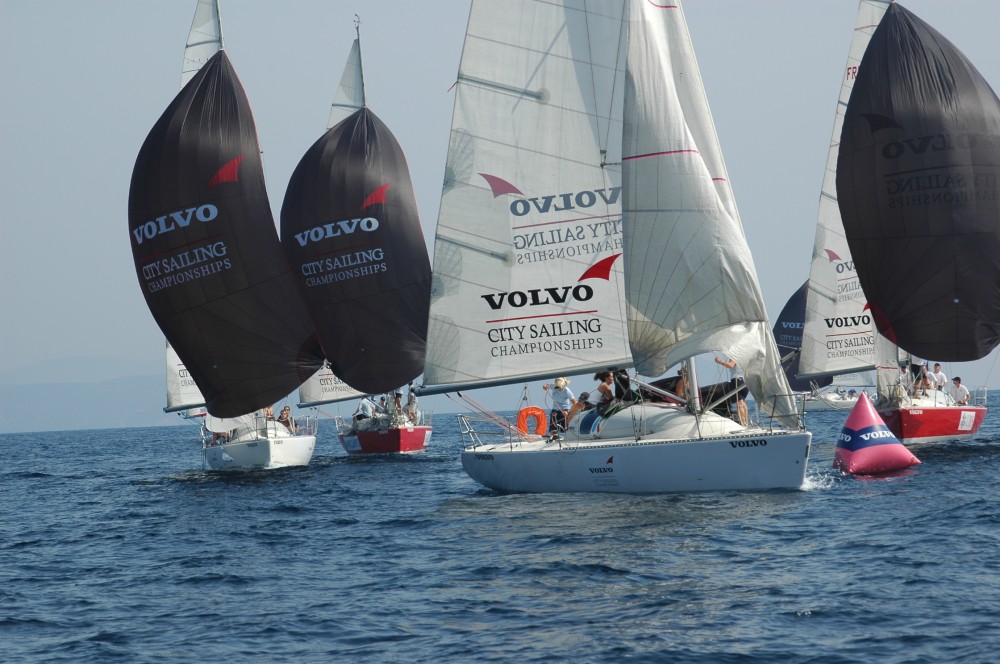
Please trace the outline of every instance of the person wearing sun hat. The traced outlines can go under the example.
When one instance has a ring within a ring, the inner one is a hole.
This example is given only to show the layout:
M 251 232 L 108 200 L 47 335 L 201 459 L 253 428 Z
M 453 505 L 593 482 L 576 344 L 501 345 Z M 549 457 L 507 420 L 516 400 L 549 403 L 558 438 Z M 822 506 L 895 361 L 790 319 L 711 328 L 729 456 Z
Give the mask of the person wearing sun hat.
M 552 390 L 548 383 L 543 384 L 543 390 L 547 391 L 551 396 L 553 404 L 549 420 L 549 430 L 550 438 L 554 438 L 567 429 L 567 413 L 577 401 L 568 386 L 570 381 L 564 377 L 557 377 L 553 382 Z

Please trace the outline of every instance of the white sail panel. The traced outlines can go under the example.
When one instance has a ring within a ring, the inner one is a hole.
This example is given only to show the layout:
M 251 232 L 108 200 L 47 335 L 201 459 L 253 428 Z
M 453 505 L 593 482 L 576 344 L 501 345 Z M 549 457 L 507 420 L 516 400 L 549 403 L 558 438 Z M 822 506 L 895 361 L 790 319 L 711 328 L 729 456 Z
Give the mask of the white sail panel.
M 738 217 L 683 13 L 678 3 L 660 5 L 634 0 L 630 17 L 623 148 L 624 228 L 626 295 L 629 305 L 629 337 L 637 371 L 656 377 L 675 364 L 698 353 L 725 351 L 744 369 L 747 385 L 763 410 L 782 416 L 793 426 L 795 408 L 769 326 L 752 258 Z
M 872 35 L 890 3 L 882 0 L 861 0 L 838 101 L 819 203 L 818 221 L 811 264 L 798 377 L 804 379 L 872 369 L 874 365 L 875 328 L 867 307 L 867 299 L 861 287 L 848 246 L 840 214 L 836 188 L 836 171 L 844 114 L 862 58 Z
M 618 0 L 549 2 L 522 0 L 511 3 L 473 3 L 457 82 L 454 114 L 434 250 L 434 273 L 425 386 L 502 384 L 558 373 L 572 373 L 630 364 L 624 321 L 620 217 L 620 138 L 624 55 L 623 4 Z
M 351 387 L 332 372 L 329 368 L 325 367 L 312 375 L 299 389 L 299 400 L 298 407 L 303 408 L 316 406 L 362 397 L 363 393 Z
M 204 64 L 222 48 L 223 44 L 220 13 L 218 0 L 198 0 L 185 48 L 182 67 L 181 88 L 185 86 L 189 80 L 195 76 Z M 166 342 L 166 385 L 167 397 L 164 412 L 177 412 L 196 408 L 204 412 L 205 399 L 174 349 Z
M 166 403 L 165 412 L 175 412 L 197 408 L 204 408 L 205 400 L 199 389 L 175 351 L 170 344 L 166 342 Z
M 226 433 L 234 431 L 244 432 L 253 431 L 257 425 L 257 416 L 253 413 L 231 418 L 220 418 L 207 414 L 203 423 L 206 430 L 215 433 Z
M 220 12 L 218 0 L 199 0 L 193 19 L 185 49 L 182 70 L 181 85 L 182 89 L 187 83 L 216 52 L 223 48 L 223 39 Z
M 347 117 L 365 106 L 364 80 L 360 47 L 360 38 L 356 38 L 353 43 L 333 102 L 327 127 L 331 128 Z

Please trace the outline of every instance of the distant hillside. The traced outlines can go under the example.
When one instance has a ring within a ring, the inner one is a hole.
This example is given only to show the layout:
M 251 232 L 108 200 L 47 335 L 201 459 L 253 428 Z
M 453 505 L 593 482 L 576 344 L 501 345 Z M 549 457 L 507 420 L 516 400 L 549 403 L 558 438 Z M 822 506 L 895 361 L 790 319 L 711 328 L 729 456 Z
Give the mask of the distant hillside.
M 161 374 L 116 378 L 94 382 L 71 382 L 23 384 L 0 384 L 0 433 L 153 426 L 185 424 L 176 414 L 167 414 L 162 411 L 165 400 L 164 378 Z
M 0 372 L 0 385 L 18 385 L 48 383 L 92 383 L 120 378 L 142 376 L 159 375 L 160 388 L 163 387 L 164 358 L 161 356 L 142 361 L 105 357 L 70 357 L 53 359 L 18 367 L 14 370 L 5 367 Z M 158 398 L 163 399 L 162 393 Z

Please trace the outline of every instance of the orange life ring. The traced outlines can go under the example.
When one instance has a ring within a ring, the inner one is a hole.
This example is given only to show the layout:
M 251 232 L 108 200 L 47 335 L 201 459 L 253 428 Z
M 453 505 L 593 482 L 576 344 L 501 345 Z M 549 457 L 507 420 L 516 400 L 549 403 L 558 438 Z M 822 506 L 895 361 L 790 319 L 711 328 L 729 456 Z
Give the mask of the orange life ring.
M 521 409 L 518 414 L 517 428 L 523 434 L 529 433 L 528 418 L 535 418 L 535 425 L 534 432 L 539 436 L 547 434 L 547 417 L 545 411 L 539 407 L 535 406 L 530 406 Z

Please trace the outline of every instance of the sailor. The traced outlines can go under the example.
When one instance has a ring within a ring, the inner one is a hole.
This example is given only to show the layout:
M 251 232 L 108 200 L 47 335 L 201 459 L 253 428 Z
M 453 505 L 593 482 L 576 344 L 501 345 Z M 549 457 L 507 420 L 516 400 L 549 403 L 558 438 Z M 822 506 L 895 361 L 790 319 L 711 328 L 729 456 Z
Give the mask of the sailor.
M 958 405 L 967 405 L 969 400 L 970 395 L 969 391 L 965 386 L 961 384 L 961 378 L 956 376 L 953 380 L 953 385 L 945 392 L 950 396 L 951 396 Z
M 298 428 L 295 424 L 291 414 L 289 406 L 284 406 L 280 412 L 276 421 L 284 425 L 290 432 L 298 430 Z
M 743 397 L 746 391 L 744 374 L 742 370 L 734 360 L 730 358 L 723 360 L 716 356 L 715 362 L 725 367 L 729 370 L 730 380 L 730 391 L 735 392 L 729 399 L 729 405 L 732 406 L 735 402 L 738 419 L 741 425 L 745 427 L 748 426 L 748 411 L 746 403 Z
M 934 389 L 943 390 L 948 386 L 948 380 L 946 374 L 941 369 L 941 363 L 934 363 L 934 371 L 929 375 L 933 377 L 935 384 Z
M 567 430 L 567 414 L 576 402 L 576 398 L 568 386 L 570 381 L 564 377 L 557 377 L 553 382 L 553 387 L 550 393 L 553 403 L 549 420 L 549 439 L 554 439 Z M 546 392 L 551 389 L 547 382 L 542 387 Z
M 354 414 L 354 418 L 355 422 L 370 418 L 374 415 L 375 410 L 377 407 L 373 400 L 375 398 L 371 395 L 366 395 L 359 404 Z
M 414 425 L 420 424 L 421 414 L 418 408 L 418 403 L 417 398 L 412 389 L 408 394 L 407 402 L 404 409 L 407 417 Z

